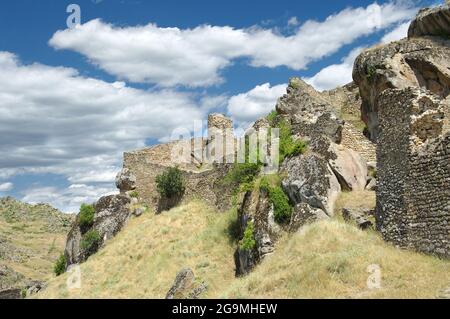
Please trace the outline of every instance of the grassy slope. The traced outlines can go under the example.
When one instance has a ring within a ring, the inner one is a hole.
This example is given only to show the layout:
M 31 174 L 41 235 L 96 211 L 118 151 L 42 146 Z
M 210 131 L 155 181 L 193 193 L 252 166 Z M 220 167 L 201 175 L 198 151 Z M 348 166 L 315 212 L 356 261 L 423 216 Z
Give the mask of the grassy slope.
M 66 289 L 66 275 L 53 279 L 49 284 L 49 288 L 37 297 L 44 298 L 163 298 L 170 287 L 178 271 L 183 267 L 191 267 L 199 279 L 206 281 L 210 287 L 206 297 L 227 297 L 250 298 L 256 297 L 291 298 L 433 298 L 450 285 L 450 262 L 415 253 L 397 249 L 384 242 L 375 232 L 364 232 L 338 218 L 305 227 L 300 233 L 285 236 L 278 244 L 276 252 L 270 256 L 248 277 L 236 279 L 234 275 L 233 253 L 236 246 L 230 238 L 230 231 L 236 213 L 218 214 L 197 201 L 157 216 L 148 214 L 131 221 L 128 226 L 101 251 L 81 266 L 82 276 L 82 289 L 70 291 Z M 368 276 L 367 267 L 372 264 L 379 264 L 382 272 L 382 289 L 369 291 L 366 284 Z M 358 197 L 360 205 L 373 203 L 373 193 L 363 192 L 351 195 L 344 193 L 337 205 L 345 205 Z
M 46 280 L 52 277 L 54 263 L 58 256 L 63 252 L 67 233 L 69 229 L 72 218 L 47 205 L 29 205 L 10 199 L 1 199 L 0 204 L 0 246 L 0 264 L 8 267 L 23 275 L 27 278 L 35 280 Z

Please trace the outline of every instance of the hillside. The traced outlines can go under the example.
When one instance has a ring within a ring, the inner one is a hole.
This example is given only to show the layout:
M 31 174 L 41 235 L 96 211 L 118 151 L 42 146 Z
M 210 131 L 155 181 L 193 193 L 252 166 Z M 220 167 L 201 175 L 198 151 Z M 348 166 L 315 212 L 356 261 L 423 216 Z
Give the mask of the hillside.
M 32 205 L 20 202 L 8 197 L 0 199 L 0 289 L 4 289 L 14 287 L 19 287 L 30 280 L 37 281 L 44 281 L 50 278 L 53 273 L 53 266 L 55 261 L 64 249 L 67 233 L 73 220 L 73 216 L 64 214 L 52 207 L 44 204 Z
M 374 231 L 364 232 L 353 225 L 343 222 L 339 216 L 304 227 L 298 233 L 284 236 L 277 244 L 275 252 L 269 256 L 247 277 L 236 279 L 233 258 L 236 243 L 233 237 L 236 217 L 236 211 L 220 214 L 200 202 L 195 201 L 159 215 L 147 213 L 130 221 L 127 226 L 100 251 L 81 265 L 81 289 L 71 290 L 66 289 L 67 273 L 48 282 L 48 288 L 36 296 L 40 298 L 164 298 L 179 271 L 184 267 L 191 267 L 199 281 L 206 281 L 209 290 L 201 297 L 206 298 L 237 297 L 242 298 L 266 297 L 281 298 L 379 298 L 435 298 L 450 284 L 449 262 L 421 254 L 397 249 L 384 242 Z M 366 284 L 368 276 L 367 266 L 378 263 L 382 272 L 381 289 L 368 290 Z M 341 201 L 356 201 L 347 194 Z M 368 198 L 359 194 L 359 199 Z

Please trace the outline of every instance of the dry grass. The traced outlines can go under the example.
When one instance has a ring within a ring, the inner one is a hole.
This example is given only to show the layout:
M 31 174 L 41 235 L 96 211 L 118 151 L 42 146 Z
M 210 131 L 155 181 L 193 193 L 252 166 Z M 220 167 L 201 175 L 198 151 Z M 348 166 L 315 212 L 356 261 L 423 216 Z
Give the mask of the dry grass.
M 42 298 L 163 298 L 171 286 L 177 273 L 184 267 L 191 267 L 199 280 L 204 280 L 208 285 L 208 292 L 205 297 L 217 296 L 224 286 L 233 281 L 235 269 L 233 259 L 235 245 L 229 238 L 228 230 L 231 222 L 236 219 L 236 213 L 220 214 L 210 209 L 200 202 L 194 202 L 159 215 L 145 214 L 139 218 L 134 218 L 120 234 L 109 242 L 105 248 L 81 265 L 82 281 L 82 289 L 69 291 L 66 287 L 67 274 L 50 281 L 48 289 L 38 296 Z
M 450 263 L 436 258 L 397 249 L 385 243 L 374 232 L 364 232 L 351 225 L 336 220 L 320 222 L 306 227 L 299 233 L 286 237 L 279 242 L 276 252 L 270 256 L 249 276 L 235 281 L 222 297 L 251 298 L 436 298 L 442 289 L 450 286 Z M 381 289 L 368 290 L 367 283 L 368 276 L 367 267 L 373 264 L 379 265 L 382 274 Z
M 230 226 L 236 218 L 235 213 L 218 214 L 199 202 L 194 202 L 157 216 L 147 214 L 131 221 L 127 227 L 100 252 L 82 265 L 82 290 L 68 291 L 66 287 L 66 275 L 53 279 L 47 290 L 37 296 L 43 298 L 163 298 L 172 284 L 176 274 L 182 267 L 191 267 L 199 279 L 208 282 L 209 289 L 206 298 L 406 298 L 433 298 L 450 285 L 450 262 L 412 252 L 397 249 L 386 243 L 374 231 L 364 232 L 338 218 L 304 227 L 298 234 L 287 235 L 279 241 L 275 253 L 268 257 L 246 278 L 234 278 L 233 254 L 237 244 L 230 239 Z M 373 205 L 372 193 L 362 192 L 344 195 L 339 199 L 340 205 Z M 367 286 L 368 273 L 366 268 L 373 263 L 380 266 L 382 276 L 381 289 L 370 290 Z

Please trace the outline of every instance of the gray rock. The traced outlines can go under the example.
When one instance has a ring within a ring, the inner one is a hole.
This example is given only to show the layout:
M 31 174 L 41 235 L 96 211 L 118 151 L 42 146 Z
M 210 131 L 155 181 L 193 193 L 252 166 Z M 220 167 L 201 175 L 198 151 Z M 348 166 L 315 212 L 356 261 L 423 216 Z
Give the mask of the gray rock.
M 292 78 L 287 89 L 287 94 L 280 98 L 276 107 L 278 113 L 283 116 L 289 119 L 292 124 L 293 134 L 298 136 L 306 140 L 311 140 L 318 136 L 326 136 L 336 143 L 340 143 L 342 139 L 342 133 L 344 122 L 338 118 L 335 112 L 335 107 L 323 96 L 312 87 L 299 78 Z
M 450 37 L 450 7 L 449 2 L 445 5 L 433 8 L 425 8 L 421 10 L 411 24 L 408 31 L 408 37 L 436 36 L 443 37 Z
M 301 203 L 296 206 L 292 215 L 290 223 L 288 228 L 289 232 L 297 232 L 302 227 L 306 225 L 320 220 L 329 219 L 330 217 L 322 210 L 317 208 L 313 208 L 305 203 Z
M 364 210 L 354 209 L 344 208 L 342 212 L 343 216 L 343 218 L 347 221 L 355 223 L 360 229 L 364 230 L 373 227 L 373 223 L 368 219 L 368 216 L 369 212 Z
M 340 184 L 326 160 L 315 154 L 308 154 L 301 156 L 289 159 L 283 164 L 282 171 L 286 173 L 287 177 L 281 182 L 284 190 L 294 204 L 306 203 L 313 208 L 318 208 L 324 211 L 329 216 L 333 216 L 334 212 L 334 204 L 341 191 Z
M 136 178 L 131 172 L 128 168 L 123 168 L 118 174 L 116 178 L 116 185 L 122 194 L 123 193 L 137 189 L 136 188 Z
M 0 290 L 0 300 L 8 300 L 19 299 L 23 299 L 22 293 L 22 289 L 18 288 L 10 288 L 8 289 Z
M 193 271 L 189 268 L 184 268 L 178 273 L 174 282 L 172 286 L 166 296 L 166 299 L 198 299 L 207 289 L 207 285 L 203 282 L 197 285 Z
M 89 251 L 84 251 L 81 247 L 81 242 L 84 234 L 91 230 L 96 230 L 101 238 L 97 248 L 102 247 L 106 241 L 114 237 L 126 224 L 131 214 L 129 206 L 131 200 L 128 196 L 122 195 L 112 195 L 100 198 L 95 205 L 95 211 L 96 211 L 93 225 L 88 229 L 82 231 L 80 227 L 78 216 L 68 235 L 65 251 L 65 254 L 68 266 L 86 261 L 91 254 L 95 253 L 96 249 Z

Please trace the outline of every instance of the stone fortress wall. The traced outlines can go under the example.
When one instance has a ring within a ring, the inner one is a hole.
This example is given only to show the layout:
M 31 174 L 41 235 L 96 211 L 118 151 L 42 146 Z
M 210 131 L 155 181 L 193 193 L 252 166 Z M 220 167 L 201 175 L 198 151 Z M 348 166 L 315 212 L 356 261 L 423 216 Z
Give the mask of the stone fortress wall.
M 186 184 L 186 189 L 184 200 L 188 201 L 196 198 L 200 198 L 212 206 L 216 207 L 220 210 L 227 210 L 231 204 L 231 192 L 222 182 L 230 167 L 226 164 L 215 164 L 209 161 L 216 150 L 211 148 L 213 139 L 223 132 L 232 132 L 233 122 L 220 114 L 211 114 L 208 120 L 209 138 L 199 138 L 182 141 L 176 141 L 130 152 L 124 153 L 124 159 L 123 168 L 129 170 L 136 179 L 136 190 L 142 202 L 157 212 L 160 199 L 156 185 L 156 177 L 161 174 L 170 167 L 176 166 L 183 172 Z
M 441 101 L 418 87 L 405 90 L 389 90 L 383 93 L 380 99 L 380 109 L 379 113 L 380 131 L 378 142 L 378 174 L 379 190 L 377 194 L 377 216 L 378 228 L 386 239 L 402 247 L 411 248 L 424 252 L 446 257 L 450 255 L 450 130 L 443 125 L 450 117 L 446 101 Z

